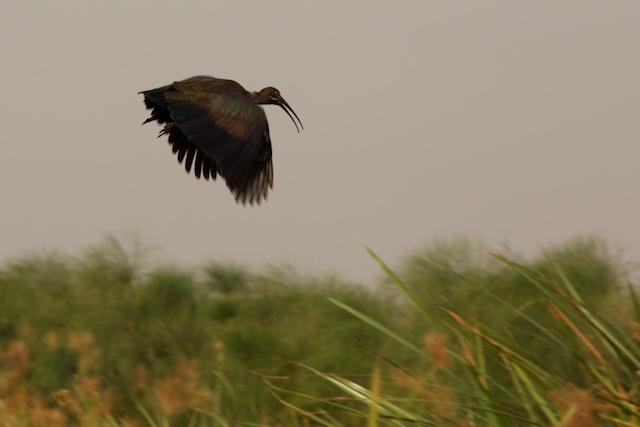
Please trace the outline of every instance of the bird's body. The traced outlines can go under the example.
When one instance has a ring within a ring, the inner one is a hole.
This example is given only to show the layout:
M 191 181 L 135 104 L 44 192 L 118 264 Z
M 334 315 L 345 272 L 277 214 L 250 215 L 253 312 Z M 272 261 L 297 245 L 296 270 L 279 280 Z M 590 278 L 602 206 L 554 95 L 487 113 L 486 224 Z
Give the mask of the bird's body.
M 266 199 L 269 188 L 273 188 L 272 150 L 267 119 L 264 111 L 259 104 L 275 104 L 283 108 L 292 119 L 297 116 L 275 88 L 268 87 L 258 92 L 248 92 L 241 85 L 234 81 L 205 76 L 197 76 L 162 87 L 142 92 L 147 109 L 151 109 L 151 116 L 144 123 L 155 121 L 164 125 L 159 136 L 167 134 L 169 142 L 180 163 L 184 162 L 186 171 L 190 173 L 192 165 L 197 178 L 214 179 L 219 175 L 223 177 L 237 202 L 254 204 Z

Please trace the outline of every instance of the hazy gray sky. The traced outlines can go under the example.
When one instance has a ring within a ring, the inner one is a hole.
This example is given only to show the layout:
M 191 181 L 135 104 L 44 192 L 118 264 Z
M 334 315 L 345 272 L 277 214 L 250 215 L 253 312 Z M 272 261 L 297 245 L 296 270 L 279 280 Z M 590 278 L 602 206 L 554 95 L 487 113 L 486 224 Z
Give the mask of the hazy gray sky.
M 376 267 L 353 237 L 356 233 L 391 263 L 433 238 L 464 234 L 480 237 L 491 246 L 504 241 L 523 253 L 585 233 L 603 236 L 633 259 L 640 259 L 640 1 L 534 1 L 289 2 L 9 1 L 0 4 L 0 73 L 3 85 L 0 115 L 4 151 L 0 159 L 0 262 L 36 250 L 60 249 L 74 254 L 111 232 L 136 231 L 163 249 L 165 259 L 193 265 L 209 260 L 242 262 L 256 267 L 288 260 L 307 272 L 338 272 L 349 278 L 365 281 L 377 275 Z M 184 172 L 155 124 L 140 126 L 148 114 L 137 92 L 201 74 L 234 79 L 252 91 L 271 85 L 278 88 L 306 125 L 299 135 L 283 110 L 267 106 L 274 152 L 275 187 L 267 203 L 254 209 L 237 205 L 223 182 L 201 182 Z

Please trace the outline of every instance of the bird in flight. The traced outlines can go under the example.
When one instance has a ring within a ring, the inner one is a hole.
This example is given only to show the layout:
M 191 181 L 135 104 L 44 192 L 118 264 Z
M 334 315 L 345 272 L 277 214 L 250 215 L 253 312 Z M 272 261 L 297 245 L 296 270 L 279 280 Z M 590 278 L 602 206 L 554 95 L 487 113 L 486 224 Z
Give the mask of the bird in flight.
M 267 87 L 258 92 L 249 92 L 235 81 L 205 76 L 197 76 L 162 87 L 141 92 L 146 108 L 151 110 L 151 115 L 143 124 L 154 121 L 164 126 L 158 137 L 168 134 L 168 140 L 179 163 L 183 163 L 188 174 L 193 167 L 195 177 L 215 180 L 218 175 L 222 176 L 238 203 L 260 204 L 267 196 L 268 190 L 273 187 L 272 149 L 267 119 L 261 104 L 272 104 L 280 106 L 291 118 L 299 132 L 303 126 L 298 116 L 275 88 Z

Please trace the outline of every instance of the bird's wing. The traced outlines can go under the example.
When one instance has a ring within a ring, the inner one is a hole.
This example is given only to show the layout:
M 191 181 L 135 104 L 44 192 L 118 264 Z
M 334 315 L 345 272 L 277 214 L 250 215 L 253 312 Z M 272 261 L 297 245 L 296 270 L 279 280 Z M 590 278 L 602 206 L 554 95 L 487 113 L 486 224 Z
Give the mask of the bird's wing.
M 227 184 L 238 202 L 254 204 L 266 198 L 268 190 L 273 187 L 273 178 L 272 155 L 268 124 L 264 110 L 252 101 L 249 94 L 238 83 L 216 79 L 200 81 L 190 79 L 172 84 L 172 90 L 164 91 L 164 97 L 171 120 L 198 149 L 209 158 L 214 160 L 218 173 L 224 177 Z M 196 156 L 196 169 L 199 162 Z
M 150 117 L 143 123 L 154 121 L 165 125 L 158 136 L 168 135 L 168 140 L 172 147 L 172 150 L 177 156 L 179 163 L 184 163 L 187 173 L 191 172 L 193 166 L 194 175 L 198 178 L 202 175 L 207 181 L 210 177 L 215 180 L 217 175 L 217 171 L 215 161 L 209 158 L 202 152 L 187 137 L 174 123 L 170 116 L 168 108 L 168 103 L 163 95 L 168 91 L 173 90 L 172 85 L 141 92 L 145 97 L 144 101 L 147 108 L 152 110 Z

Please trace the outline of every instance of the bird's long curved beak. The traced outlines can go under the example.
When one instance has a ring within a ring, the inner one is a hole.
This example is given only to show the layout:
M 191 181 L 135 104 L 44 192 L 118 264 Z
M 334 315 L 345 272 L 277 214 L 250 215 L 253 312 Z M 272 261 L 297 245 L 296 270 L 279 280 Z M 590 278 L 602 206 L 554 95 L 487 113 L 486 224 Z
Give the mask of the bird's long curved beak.
M 300 132 L 300 128 L 305 129 L 304 128 L 299 118 L 295 112 L 287 102 L 281 97 L 279 99 L 279 103 L 278 105 L 287 113 L 294 123 L 298 132 Z M 300 125 L 299 129 L 298 124 L 294 119 L 294 115 L 298 121 Z

